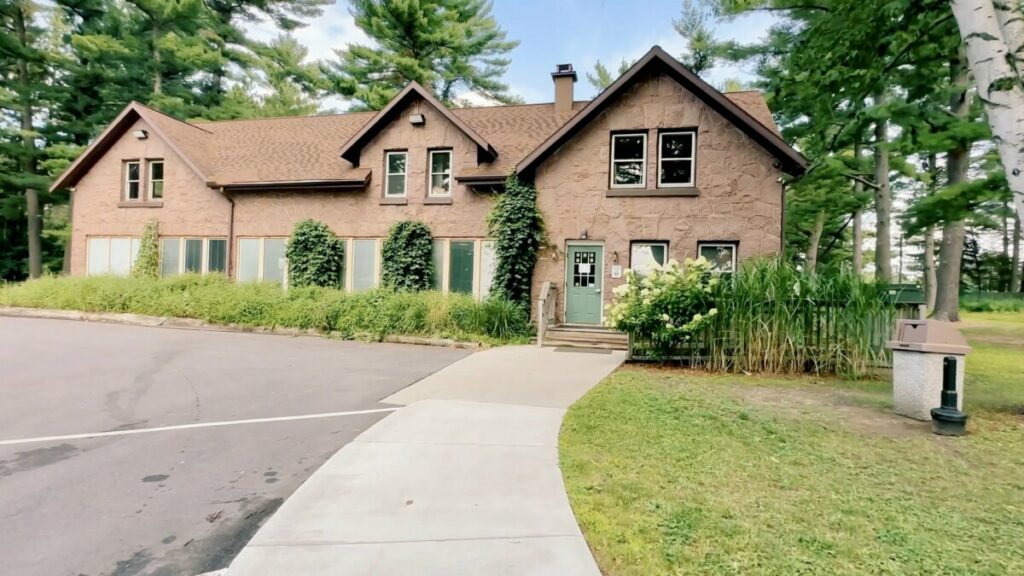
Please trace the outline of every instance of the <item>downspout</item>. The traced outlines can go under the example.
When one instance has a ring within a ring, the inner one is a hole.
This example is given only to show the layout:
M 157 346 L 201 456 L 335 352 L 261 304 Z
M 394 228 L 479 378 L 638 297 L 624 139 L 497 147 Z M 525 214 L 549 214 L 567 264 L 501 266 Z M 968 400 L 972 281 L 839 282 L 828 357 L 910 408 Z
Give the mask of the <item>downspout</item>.
M 230 204 L 229 215 L 228 246 L 227 271 L 229 280 L 234 278 L 234 260 L 235 256 L 234 245 L 235 199 L 221 186 L 220 191 L 228 200 Z

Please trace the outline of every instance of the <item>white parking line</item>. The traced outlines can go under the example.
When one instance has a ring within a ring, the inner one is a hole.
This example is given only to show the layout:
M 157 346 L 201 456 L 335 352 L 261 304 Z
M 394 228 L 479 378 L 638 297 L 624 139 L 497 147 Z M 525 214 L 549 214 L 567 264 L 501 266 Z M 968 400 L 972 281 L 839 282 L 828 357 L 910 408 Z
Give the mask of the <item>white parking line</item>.
M 5 440 L 0 440 L 0 446 L 6 446 L 33 443 L 73 440 L 116 436 L 215 427 L 262 423 L 293 421 L 371 414 L 396 411 L 399 407 L 302 415 L 212 422 L 197 423 L 149 428 L 53 436 Z

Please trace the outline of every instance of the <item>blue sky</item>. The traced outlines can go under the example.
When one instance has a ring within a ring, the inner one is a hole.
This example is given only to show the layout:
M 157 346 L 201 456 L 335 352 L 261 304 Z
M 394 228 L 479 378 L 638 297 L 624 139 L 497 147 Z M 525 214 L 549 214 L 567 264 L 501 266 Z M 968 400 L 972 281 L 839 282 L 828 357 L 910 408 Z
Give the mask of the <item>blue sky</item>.
M 672 20 L 680 15 L 682 0 L 494 0 L 494 14 L 500 26 L 508 32 L 508 37 L 521 42 L 511 55 L 512 63 L 505 78 L 514 92 L 531 102 L 545 102 L 554 98 L 550 74 L 556 63 L 572 63 L 581 77 L 576 89 L 576 98 L 591 98 L 596 92 L 586 81 L 584 74 L 599 60 L 615 69 L 623 58 L 633 61 L 657 43 L 677 57 L 683 50 L 684 44 L 672 26 Z M 341 48 L 350 42 L 366 42 L 366 37 L 354 24 L 347 0 L 339 0 L 308 26 L 296 32 L 297 38 L 310 49 L 310 57 L 318 59 L 333 58 L 333 48 Z M 716 38 L 752 42 L 763 36 L 773 20 L 768 14 L 757 14 L 715 24 Z M 750 79 L 749 71 L 733 67 L 717 67 L 704 76 L 712 83 L 719 86 L 726 78 Z M 269 35 L 271 31 L 261 26 L 263 35 Z

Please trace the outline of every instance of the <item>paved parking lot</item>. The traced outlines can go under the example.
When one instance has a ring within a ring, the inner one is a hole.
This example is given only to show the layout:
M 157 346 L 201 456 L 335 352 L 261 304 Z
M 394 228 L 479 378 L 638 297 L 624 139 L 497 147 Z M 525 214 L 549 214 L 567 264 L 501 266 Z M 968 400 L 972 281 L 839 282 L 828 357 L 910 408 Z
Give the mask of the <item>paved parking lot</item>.
M 319 339 L 151 328 L 40 319 L 0 318 L 0 507 L 0 575 L 190 575 L 225 567 L 260 525 L 327 458 L 394 407 L 377 401 L 468 354 L 464 351 L 429 347 L 342 342 Z

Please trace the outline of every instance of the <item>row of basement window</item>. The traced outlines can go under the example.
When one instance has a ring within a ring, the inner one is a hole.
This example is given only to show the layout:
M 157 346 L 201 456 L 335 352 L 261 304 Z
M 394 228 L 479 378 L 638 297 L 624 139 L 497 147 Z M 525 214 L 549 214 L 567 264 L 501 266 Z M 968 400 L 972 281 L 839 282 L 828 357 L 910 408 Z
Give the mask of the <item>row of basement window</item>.
M 441 272 L 434 276 L 432 283 L 435 290 L 478 295 L 482 298 L 490 293 L 496 259 L 493 241 L 472 239 L 434 239 L 432 258 L 434 269 Z M 187 273 L 227 273 L 227 238 L 161 237 L 160 242 L 160 273 L 164 277 Z M 286 239 L 281 237 L 239 238 L 238 245 L 237 277 L 239 282 L 255 281 L 285 283 L 287 279 L 285 252 Z M 346 263 L 339 284 L 353 291 L 367 290 L 380 285 L 382 239 L 343 239 L 346 243 Z M 88 237 L 87 269 L 89 275 L 128 275 L 138 255 L 139 241 L 138 237 Z

